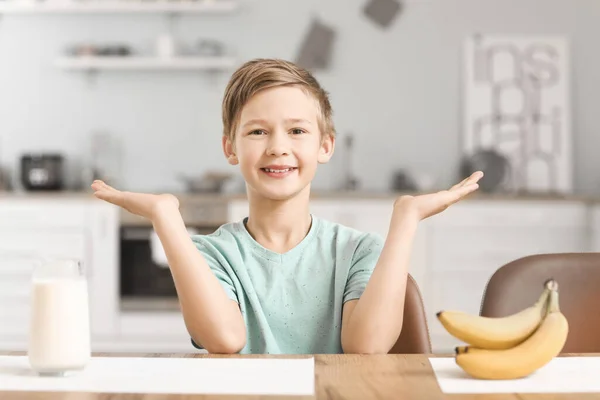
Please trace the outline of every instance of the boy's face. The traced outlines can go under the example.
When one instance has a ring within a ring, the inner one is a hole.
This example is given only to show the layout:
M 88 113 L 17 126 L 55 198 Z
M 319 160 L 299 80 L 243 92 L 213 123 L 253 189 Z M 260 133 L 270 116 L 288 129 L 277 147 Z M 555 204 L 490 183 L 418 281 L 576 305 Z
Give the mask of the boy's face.
M 334 139 L 329 135 L 322 136 L 318 124 L 318 109 L 316 100 L 298 87 L 276 87 L 259 92 L 247 102 L 240 114 L 235 135 L 234 143 L 223 137 L 224 152 L 231 165 L 239 164 L 243 176 L 250 190 L 263 197 L 274 200 L 283 200 L 294 196 L 308 187 L 315 174 L 318 163 L 327 163 L 333 153 Z

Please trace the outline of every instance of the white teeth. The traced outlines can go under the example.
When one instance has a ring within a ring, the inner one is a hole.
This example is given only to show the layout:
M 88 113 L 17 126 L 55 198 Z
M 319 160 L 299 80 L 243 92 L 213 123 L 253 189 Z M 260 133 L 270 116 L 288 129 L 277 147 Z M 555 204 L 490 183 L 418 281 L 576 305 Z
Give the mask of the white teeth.
M 282 173 L 287 172 L 291 170 L 291 168 L 280 170 L 278 170 L 266 168 L 265 169 L 266 172 L 277 173 Z

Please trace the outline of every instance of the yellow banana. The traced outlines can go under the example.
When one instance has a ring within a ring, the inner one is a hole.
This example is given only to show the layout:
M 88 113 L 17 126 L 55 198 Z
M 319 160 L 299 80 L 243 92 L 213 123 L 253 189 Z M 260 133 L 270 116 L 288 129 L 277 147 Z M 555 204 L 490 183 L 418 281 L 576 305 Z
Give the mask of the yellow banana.
M 558 301 L 558 292 L 553 290 L 550 295 L 548 312 L 538 329 L 524 342 L 510 349 L 504 350 L 490 350 L 467 347 L 464 352 L 456 355 L 456 363 L 466 372 L 474 378 L 483 379 L 515 379 L 522 378 L 531 374 L 548 363 L 562 351 L 568 335 L 568 321 L 560 311 Z
M 539 326 L 547 310 L 547 300 L 551 290 L 551 286 L 554 281 L 550 279 L 544 285 L 544 290 L 535 304 L 517 313 L 504 317 L 491 318 L 457 311 L 442 311 L 437 314 L 438 319 L 447 331 L 456 338 L 472 346 L 485 349 L 508 349 L 526 340 Z

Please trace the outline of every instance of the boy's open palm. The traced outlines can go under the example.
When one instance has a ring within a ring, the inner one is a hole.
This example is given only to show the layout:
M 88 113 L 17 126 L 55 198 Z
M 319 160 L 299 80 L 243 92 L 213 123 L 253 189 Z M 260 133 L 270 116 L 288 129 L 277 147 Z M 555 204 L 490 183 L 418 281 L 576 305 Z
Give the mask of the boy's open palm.
M 477 183 L 483 176 L 482 171 L 477 171 L 470 176 L 448 190 L 444 190 L 434 193 L 415 196 L 403 196 L 397 200 L 401 206 L 405 205 L 409 207 L 417 213 L 419 220 L 422 220 L 439 213 L 443 211 L 453 204 L 461 200 L 469 194 L 477 190 L 479 186 Z
M 91 186 L 94 191 L 94 195 L 98 198 L 123 208 L 131 213 L 144 217 L 151 220 L 156 216 L 157 212 L 165 206 L 170 207 L 179 208 L 179 202 L 177 198 L 170 194 L 151 194 L 120 191 L 108 185 L 100 180 L 95 180 Z

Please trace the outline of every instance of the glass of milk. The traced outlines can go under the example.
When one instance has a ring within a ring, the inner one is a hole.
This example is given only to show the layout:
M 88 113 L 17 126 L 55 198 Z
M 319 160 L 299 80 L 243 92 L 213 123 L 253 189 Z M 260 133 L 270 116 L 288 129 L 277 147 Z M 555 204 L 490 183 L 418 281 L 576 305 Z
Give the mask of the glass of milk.
M 33 274 L 32 283 L 31 315 L 29 336 L 28 357 L 32 369 L 41 375 L 61 376 L 84 369 L 91 357 L 89 303 L 87 282 L 82 262 L 76 259 L 47 259 L 36 264 Z

